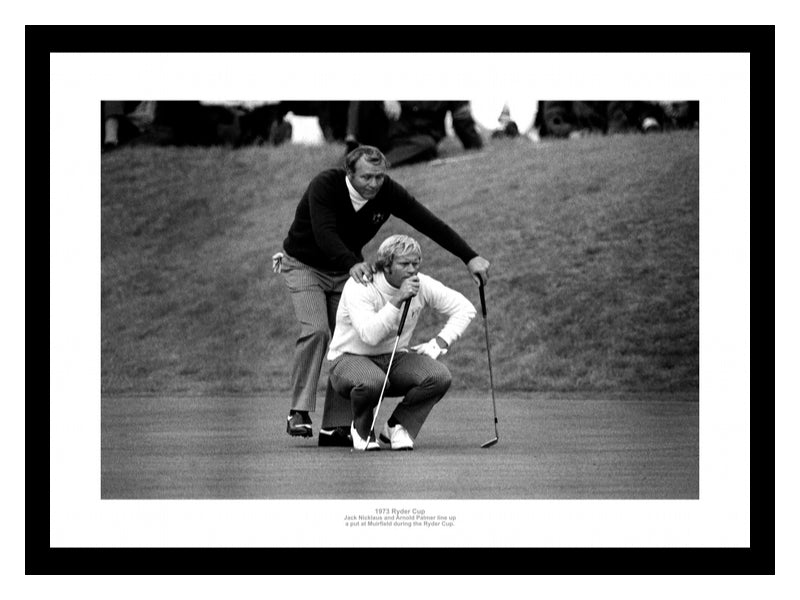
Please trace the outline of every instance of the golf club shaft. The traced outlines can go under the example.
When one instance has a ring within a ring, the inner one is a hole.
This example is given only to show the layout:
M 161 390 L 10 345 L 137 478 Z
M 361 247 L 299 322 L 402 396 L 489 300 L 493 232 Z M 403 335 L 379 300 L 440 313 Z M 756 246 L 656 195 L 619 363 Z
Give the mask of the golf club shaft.
M 498 424 L 493 379 L 493 374 L 491 357 L 487 313 L 483 280 L 481 281 L 479 289 L 484 326 L 490 379 L 490 384 L 492 400 L 494 420 L 494 425 L 496 437 L 498 437 L 497 422 Z
M 387 369 L 379 399 L 379 400 L 374 412 L 372 423 L 367 436 L 367 443 L 369 443 L 369 439 L 373 431 L 382 400 L 387 386 L 391 368 L 401 335 L 410 305 L 411 297 L 404 301 L 404 307 L 395 341 L 394 346 Z

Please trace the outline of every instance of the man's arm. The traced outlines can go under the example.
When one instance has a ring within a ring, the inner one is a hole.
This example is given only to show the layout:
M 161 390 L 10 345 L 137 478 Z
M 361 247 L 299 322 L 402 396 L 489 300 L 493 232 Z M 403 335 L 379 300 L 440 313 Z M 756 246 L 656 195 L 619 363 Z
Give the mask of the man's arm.
M 421 276 L 423 285 L 421 286 L 423 301 L 439 312 L 449 317 L 445 325 L 437 335 L 426 343 L 412 346 L 411 350 L 419 354 L 425 355 L 435 360 L 447 353 L 450 346 L 464 332 L 476 313 L 474 306 L 460 293 L 445 286 L 436 280 L 426 276 Z
M 348 282 L 340 300 L 348 314 L 354 330 L 362 342 L 371 346 L 376 346 L 392 338 L 396 333 L 401 316 L 401 309 L 390 302 L 378 309 L 372 298 L 373 290 L 369 287 L 358 285 Z
M 398 217 L 462 260 L 466 265 L 472 277 L 476 284 L 488 282 L 489 261 L 478 255 L 460 235 L 448 225 L 417 200 L 396 182 L 393 182 L 396 200 L 391 211 Z
M 445 315 L 449 318 L 437 335 L 435 339 L 439 339 L 446 345 L 438 344 L 442 347 L 447 348 L 461 336 L 477 313 L 476 309 L 468 299 L 457 291 L 447 287 L 440 282 L 428 276 L 420 275 L 422 281 L 421 290 L 426 304 L 437 310 L 441 314 Z

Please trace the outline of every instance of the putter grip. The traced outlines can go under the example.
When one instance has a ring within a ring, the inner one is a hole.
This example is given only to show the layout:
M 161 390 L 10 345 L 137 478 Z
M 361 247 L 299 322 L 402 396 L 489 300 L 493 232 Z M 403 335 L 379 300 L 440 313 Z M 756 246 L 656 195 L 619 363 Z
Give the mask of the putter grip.
M 398 338 L 401 335 L 407 315 L 409 309 L 411 298 L 408 298 L 404 303 L 403 311 L 397 334 Z
M 481 281 L 479 288 L 480 298 L 481 302 L 482 314 L 484 318 L 487 316 L 484 288 L 484 283 Z

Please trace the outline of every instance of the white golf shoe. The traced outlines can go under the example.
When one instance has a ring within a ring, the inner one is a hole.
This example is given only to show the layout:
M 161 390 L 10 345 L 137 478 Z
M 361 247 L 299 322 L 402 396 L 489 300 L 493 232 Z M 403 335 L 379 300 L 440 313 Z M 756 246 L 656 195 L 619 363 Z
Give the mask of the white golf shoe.
M 384 426 L 380 435 L 380 440 L 386 443 L 390 443 L 392 450 L 401 451 L 405 450 L 409 451 L 414 449 L 414 441 L 403 425 L 398 423 L 395 427 L 389 427 L 387 422 Z
M 379 451 L 380 447 L 375 439 L 366 440 L 362 439 L 353 424 L 351 422 L 351 429 L 352 445 L 355 450 L 366 451 Z

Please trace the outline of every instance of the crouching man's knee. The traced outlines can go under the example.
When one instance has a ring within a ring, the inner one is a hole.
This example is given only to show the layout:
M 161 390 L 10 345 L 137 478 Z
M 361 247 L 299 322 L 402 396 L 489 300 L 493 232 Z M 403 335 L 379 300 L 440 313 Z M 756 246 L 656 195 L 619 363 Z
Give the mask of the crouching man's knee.
M 448 391 L 452 382 L 452 377 L 448 368 L 441 363 L 437 363 L 437 369 L 430 374 L 426 383 L 428 387 L 439 395 L 441 395 Z
M 355 384 L 351 390 L 362 397 L 374 399 L 376 404 L 380 395 L 383 385 L 383 380 L 369 379 L 369 378 Z

